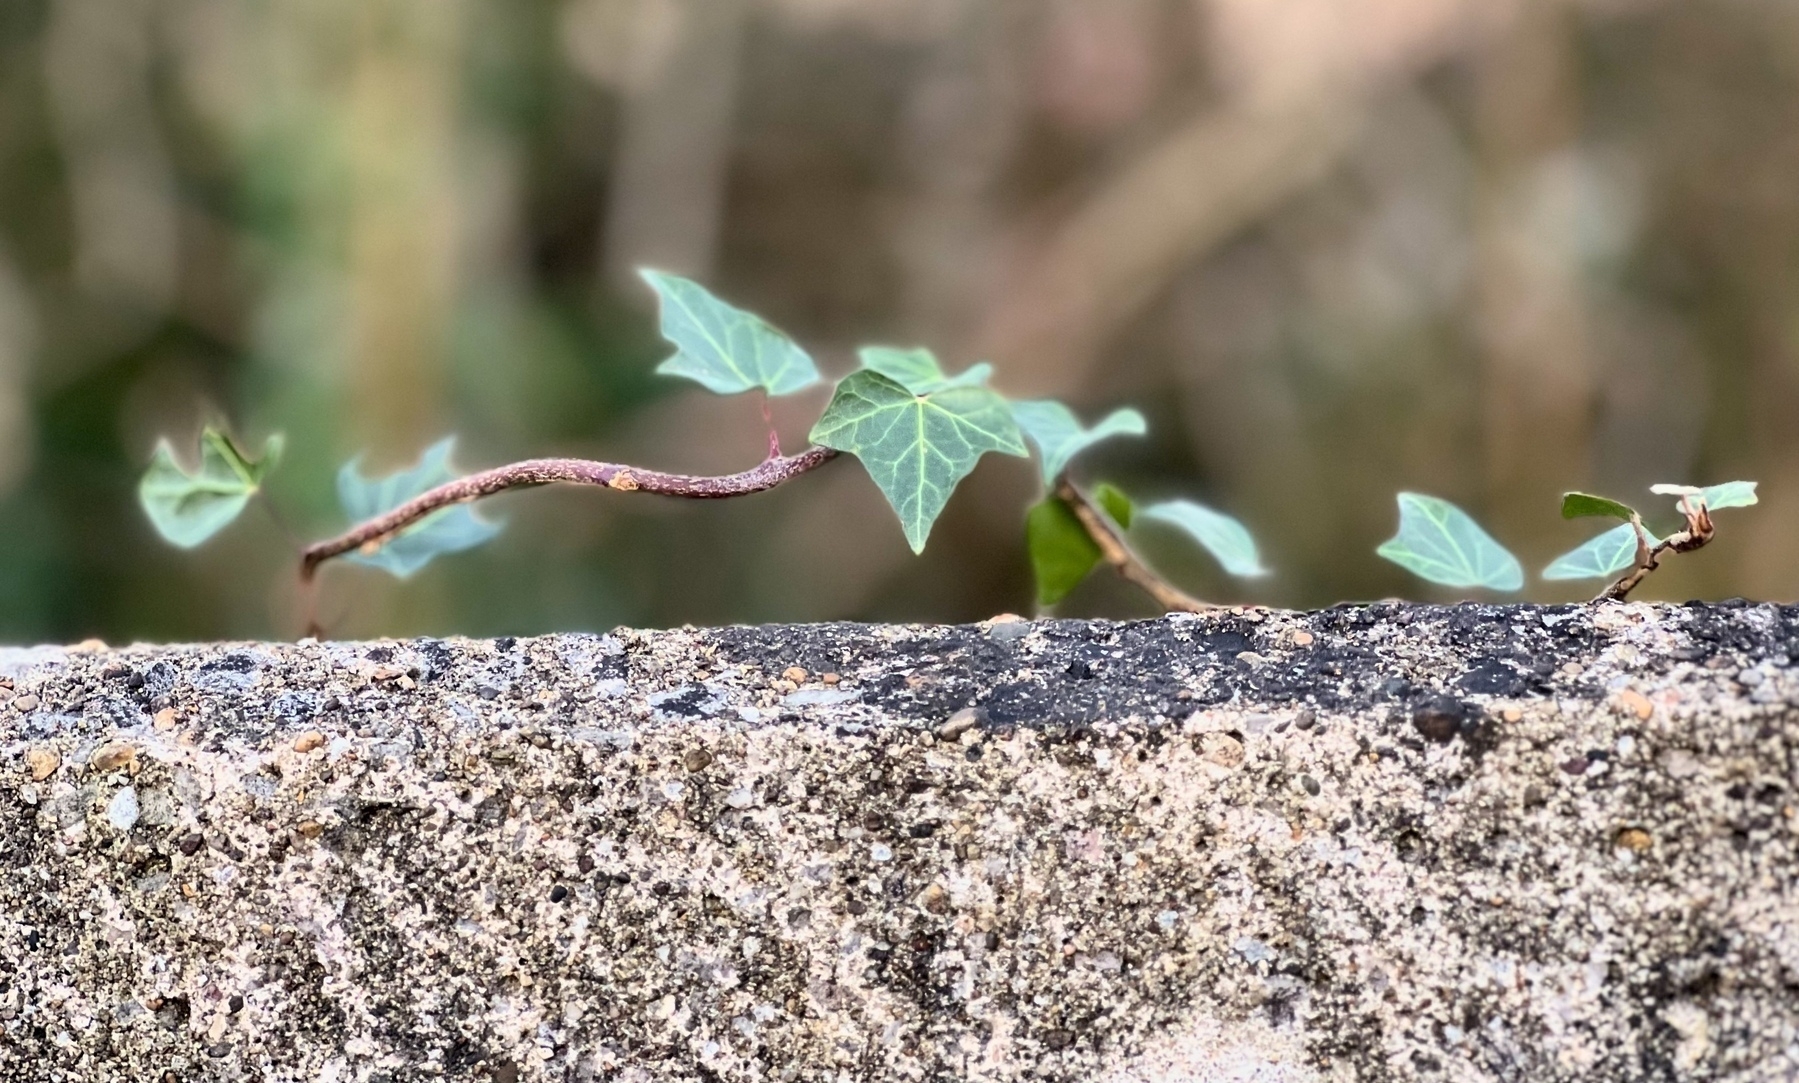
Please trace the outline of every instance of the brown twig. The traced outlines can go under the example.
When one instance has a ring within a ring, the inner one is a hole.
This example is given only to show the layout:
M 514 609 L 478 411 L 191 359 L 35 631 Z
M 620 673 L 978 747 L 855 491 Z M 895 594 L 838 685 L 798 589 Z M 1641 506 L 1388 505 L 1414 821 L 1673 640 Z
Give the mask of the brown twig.
M 1690 496 L 1683 496 L 1679 508 L 1687 518 L 1687 529 L 1671 535 L 1652 546 L 1639 517 L 1634 515 L 1631 522 L 1637 533 L 1637 559 L 1632 569 L 1597 596 L 1594 601 L 1621 601 L 1651 573 L 1659 567 L 1661 557 L 1668 552 L 1689 552 L 1705 546 L 1714 536 L 1714 524 L 1704 502 L 1693 503 Z
M 428 491 L 386 513 L 357 525 L 339 536 L 309 545 L 300 558 L 302 581 L 310 581 L 321 563 L 352 551 L 373 552 L 399 532 L 433 512 L 513 489 L 559 483 L 598 486 L 625 492 L 642 492 L 693 499 L 720 499 L 765 491 L 819 467 L 839 454 L 835 449 L 816 446 L 792 457 L 774 454 L 753 469 L 725 476 L 698 476 L 663 473 L 620 464 L 578 459 L 537 459 L 506 465 L 455 479 Z
M 1142 589 L 1169 612 L 1197 612 L 1219 607 L 1190 596 L 1165 581 L 1138 558 L 1125 544 L 1104 514 L 1065 476 L 1057 485 L 1055 495 L 1070 507 L 1089 536 L 1099 548 L 1103 557 L 1121 577 Z

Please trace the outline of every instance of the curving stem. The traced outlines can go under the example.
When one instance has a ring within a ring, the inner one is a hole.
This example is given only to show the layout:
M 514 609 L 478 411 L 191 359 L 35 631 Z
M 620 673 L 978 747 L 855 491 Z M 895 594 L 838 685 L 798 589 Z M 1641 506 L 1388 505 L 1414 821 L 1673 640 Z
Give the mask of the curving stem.
M 762 492 L 818 468 L 839 454 L 835 449 L 814 446 L 792 457 L 774 453 L 755 468 L 732 475 L 700 476 L 664 473 L 620 464 L 569 458 L 534 459 L 494 468 L 449 481 L 337 536 L 308 546 L 301 555 L 301 580 L 310 581 L 321 563 L 353 551 L 373 552 L 402 530 L 435 511 L 514 489 L 559 483 L 597 486 L 623 492 L 640 492 L 694 499 L 719 499 Z
M 1637 559 L 1632 569 L 1598 595 L 1593 601 L 1621 601 L 1652 572 L 1658 568 L 1662 556 L 1668 552 L 1688 552 L 1704 547 L 1714 536 L 1714 524 L 1703 501 L 1694 501 L 1691 496 L 1682 496 L 1680 509 L 1687 519 L 1687 528 L 1670 536 L 1651 546 L 1648 535 L 1639 517 L 1633 514 L 1631 522 L 1637 533 Z
M 1168 612 L 1197 612 L 1221 607 L 1194 598 L 1168 583 L 1147 566 L 1130 550 L 1104 515 L 1065 475 L 1056 486 L 1055 496 L 1067 504 L 1106 560 L 1120 576 L 1145 591 Z

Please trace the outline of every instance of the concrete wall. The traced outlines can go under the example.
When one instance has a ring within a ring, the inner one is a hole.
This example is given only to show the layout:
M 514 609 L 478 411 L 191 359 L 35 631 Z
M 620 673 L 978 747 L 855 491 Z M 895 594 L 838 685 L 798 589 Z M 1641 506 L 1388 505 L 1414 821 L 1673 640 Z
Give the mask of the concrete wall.
M 966 627 L 814 626 L 557 636 L 526 640 L 45 649 L 0 656 L 0 964 L 0 1080 L 1056 1080 L 1790 1080 L 1799 1075 L 1799 672 L 1799 609 L 1766 606 L 1439 607 L 1379 605 L 1303 614 L 1256 610 L 1137 623 L 1016 622 Z

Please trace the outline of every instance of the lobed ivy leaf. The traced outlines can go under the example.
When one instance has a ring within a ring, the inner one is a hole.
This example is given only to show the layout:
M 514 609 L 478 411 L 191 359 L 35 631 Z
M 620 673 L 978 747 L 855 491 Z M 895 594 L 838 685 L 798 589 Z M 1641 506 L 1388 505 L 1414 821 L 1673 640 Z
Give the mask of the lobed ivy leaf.
M 480 518 L 468 506 L 455 506 L 436 511 L 401 532 L 372 552 L 356 552 L 346 555 L 352 561 L 385 570 L 400 578 L 407 578 L 439 555 L 461 551 L 483 544 L 501 531 L 503 525 Z M 429 447 L 414 467 L 375 479 L 365 478 L 359 470 L 360 458 L 343 465 L 337 479 L 339 502 L 352 522 L 362 522 L 387 512 L 425 492 L 457 477 L 449 462 L 455 440 L 451 436 Z
M 1628 522 L 1637 514 L 1635 510 L 1620 502 L 1596 495 L 1578 492 L 1567 492 L 1563 494 L 1562 517 L 1568 519 L 1583 517 L 1613 517 Z
M 1011 403 L 1012 415 L 1023 433 L 1037 448 L 1044 483 L 1052 486 L 1073 458 L 1090 446 L 1117 435 L 1141 436 L 1147 432 L 1146 422 L 1138 411 L 1126 408 L 1114 411 L 1090 429 L 1083 428 L 1075 414 L 1062 403 L 1052 400 L 1034 400 Z
M 1172 500 L 1147 506 L 1141 510 L 1141 517 L 1166 523 L 1181 529 L 1211 553 L 1228 574 L 1239 577 L 1257 577 L 1270 574 L 1261 564 L 1255 541 L 1250 533 L 1238 520 L 1196 502 L 1187 500 Z
M 756 316 L 723 302 L 694 281 L 670 274 L 646 269 L 639 272 L 660 298 L 662 335 L 679 350 L 656 368 L 658 373 L 693 379 L 717 394 L 734 394 L 761 387 L 771 395 L 788 395 L 817 383 L 820 377 L 813 361 L 794 341 Z
M 949 386 L 920 395 L 879 372 L 863 368 L 839 382 L 828 408 L 809 434 L 812 442 L 856 455 L 893 507 L 914 553 L 922 551 L 933 524 L 961 479 L 971 472 L 983 453 L 997 451 L 1022 457 L 1029 453 L 1002 397 L 988 389 L 971 386 Z
M 1449 502 L 1427 495 L 1403 492 L 1397 495 L 1400 517 L 1398 533 L 1377 549 L 1379 555 L 1430 581 L 1454 587 L 1480 587 L 1505 591 L 1518 590 L 1523 584 L 1523 571 L 1516 558 L 1487 534 L 1470 516 Z
M 1635 529 L 1629 522 L 1608 530 L 1557 558 L 1542 571 L 1541 577 L 1546 580 L 1562 580 L 1592 578 L 1612 578 L 1635 566 L 1637 546 Z M 1654 545 L 1657 539 L 1650 535 L 1650 544 Z
M 991 376 L 994 366 L 984 362 L 972 366 L 953 377 L 946 376 L 932 351 L 925 348 L 904 349 L 881 346 L 870 346 L 859 349 L 858 354 L 863 369 L 875 372 L 887 377 L 916 395 L 923 395 L 953 387 L 982 387 Z
M 1074 510 L 1059 497 L 1051 496 L 1032 507 L 1027 514 L 1026 527 L 1027 546 L 1037 587 L 1037 599 L 1040 605 L 1054 605 L 1067 596 L 1092 570 L 1102 558 L 1102 552 L 1080 522 Z
M 140 502 L 153 526 L 166 541 L 183 548 L 198 546 L 234 520 L 260 488 L 263 479 L 279 460 L 284 440 L 278 433 L 267 438 L 260 459 L 252 460 L 245 456 L 224 433 L 210 426 L 204 429 L 199 440 L 200 459 L 197 470 L 189 472 L 178 463 L 168 440 L 159 441 L 138 487 Z

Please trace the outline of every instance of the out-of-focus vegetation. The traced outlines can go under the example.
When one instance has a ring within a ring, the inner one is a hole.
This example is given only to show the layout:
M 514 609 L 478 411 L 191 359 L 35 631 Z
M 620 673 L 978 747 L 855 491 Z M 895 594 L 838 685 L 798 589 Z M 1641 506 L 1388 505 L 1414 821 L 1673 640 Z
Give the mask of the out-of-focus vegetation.
M 765 444 L 756 409 L 652 376 L 662 346 L 643 264 L 691 275 L 792 333 L 836 376 L 862 341 L 932 345 L 953 369 L 993 359 L 1008 395 L 1144 409 L 1152 436 L 1095 450 L 1095 466 L 1141 495 L 1198 494 L 1253 526 L 1275 575 L 1240 586 L 1177 547 L 1150 557 L 1201 594 L 1306 606 L 1418 589 L 1370 552 L 1390 531 L 1394 490 L 1438 492 L 1470 510 L 1534 569 L 1591 533 L 1554 515 L 1564 489 L 1633 493 L 1664 477 L 1758 477 L 1765 503 L 1695 561 L 1672 561 L 1638 595 L 1793 597 L 1799 571 L 1799 261 L 1799 8 L 1783 0 L 530 0 L 506 4 L 445 0 L 12 0 L 0 6 L 0 638 L 16 640 L 295 634 L 294 545 L 341 528 L 332 478 L 345 459 L 385 473 L 453 431 L 463 468 L 558 452 L 715 473 L 753 465 Z M 512 527 L 489 547 L 437 562 L 404 585 L 352 566 L 328 574 L 319 611 L 335 634 L 509 632 L 647 624 L 840 617 L 966 619 L 1029 607 L 1032 587 L 1016 513 L 1039 483 L 1027 463 L 989 458 L 950 503 L 926 556 L 914 559 L 879 495 L 848 461 L 757 499 L 686 505 L 576 491 L 495 502 Z M 191 552 L 158 543 L 133 493 L 160 435 L 181 446 L 221 415 L 249 448 L 286 431 L 278 508 Z M 1067 599 L 1065 612 L 1143 613 L 1129 588 L 1099 576 Z M 777 408 L 793 448 L 824 403 Z

